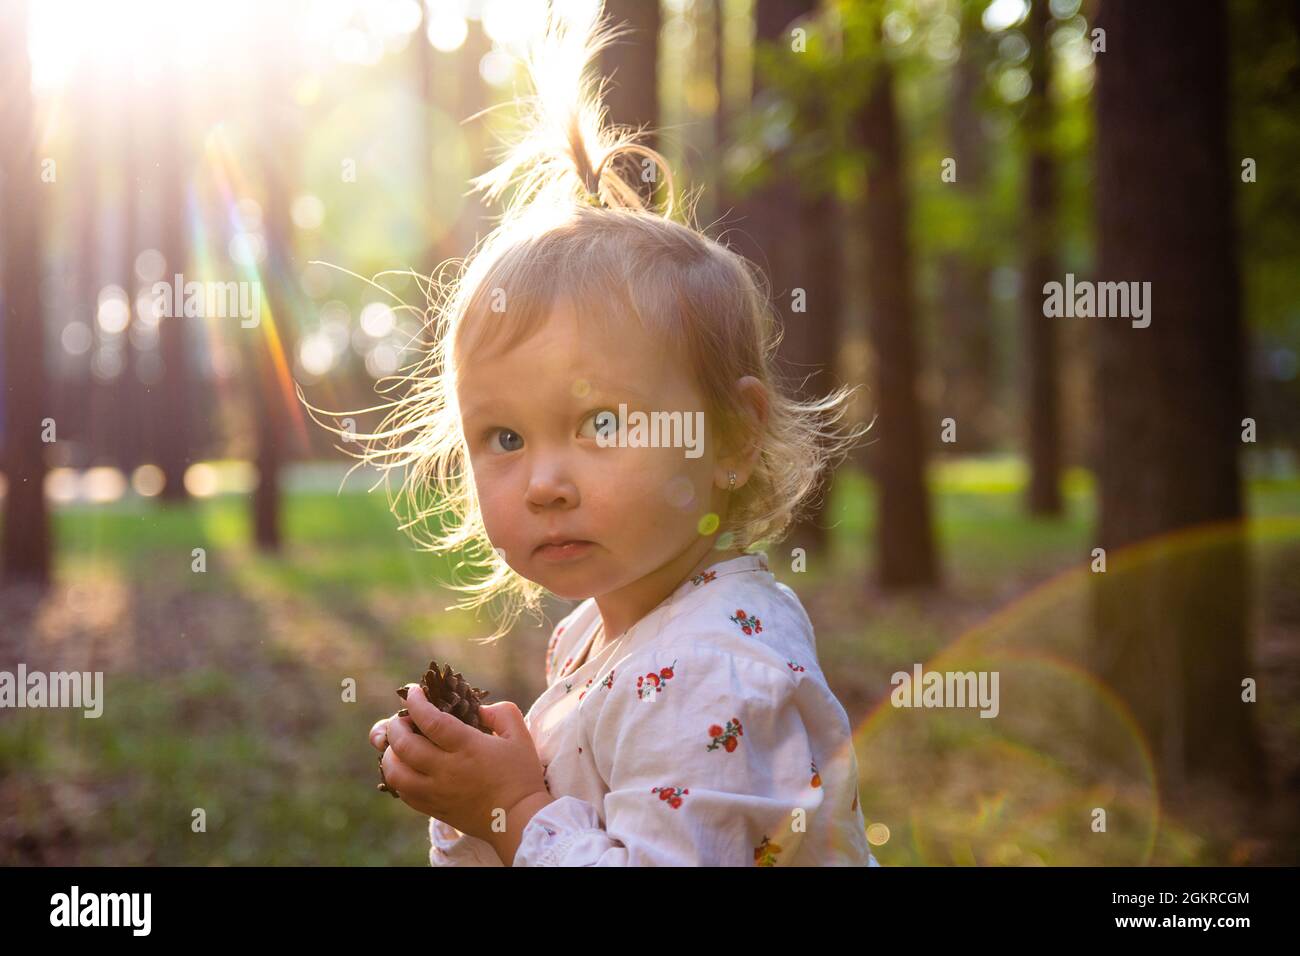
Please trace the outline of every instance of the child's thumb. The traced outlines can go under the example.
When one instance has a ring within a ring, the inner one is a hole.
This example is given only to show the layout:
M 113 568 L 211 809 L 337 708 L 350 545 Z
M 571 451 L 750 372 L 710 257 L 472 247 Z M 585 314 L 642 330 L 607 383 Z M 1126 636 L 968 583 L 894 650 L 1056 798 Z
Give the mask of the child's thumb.
M 496 703 L 480 706 L 480 713 L 491 730 L 498 736 L 507 737 L 512 736 L 521 729 L 527 730 L 523 715 L 517 705 L 511 701 L 502 701 Z

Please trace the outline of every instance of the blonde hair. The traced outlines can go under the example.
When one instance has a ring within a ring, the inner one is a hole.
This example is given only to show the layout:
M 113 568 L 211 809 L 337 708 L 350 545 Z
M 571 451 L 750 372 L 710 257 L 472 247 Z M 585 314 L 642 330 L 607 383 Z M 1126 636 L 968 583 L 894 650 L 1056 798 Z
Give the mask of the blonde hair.
M 620 33 L 594 19 L 579 23 L 548 13 L 546 27 L 524 56 L 536 93 L 526 101 L 523 131 L 494 169 L 470 182 L 493 200 L 515 187 L 499 224 L 466 258 L 442 264 L 428 285 L 430 343 L 408 374 L 395 377 L 410 386 L 397 401 L 357 412 L 388 411 L 377 432 L 352 435 L 366 447 L 362 453 L 340 450 L 382 470 L 404 469 L 400 495 L 389 504 L 420 547 L 439 552 L 462 550 L 475 579 L 450 585 L 469 596 L 452 607 L 470 609 L 503 598 L 500 626 L 488 641 L 507 633 L 524 609 L 538 613 L 545 588 L 515 573 L 490 544 L 470 470 L 455 390 L 456 362 L 487 348 L 511 348 L 541 327 L 557 300 L 571 304 L 582 322 L 601 321 L 609 329 L 633 321 L 689 363 L 725 445 L 747 437 L 759 449 L 750 479 L 731 494 L 727 512 L 718 527 L 717 547 L 751 551 L 777 540 L 815 493 L 823 470 L 840 460 L 867 430 L 839 433 L 830 427 L 844 414 L 853 390 L 843 386 L 822 400 L 802 402 L 784 394 L 774 360 L 782 336 L 759 269 L 688 223 L 673 220 L 671 171 L 661 154 L 639 143 L 641 132 L 607 126 L 601 104 L 604 82 L 594 88 L 585 68 Z M 670 203 L 661 215 L 618 171 L 618 163 L 636 157 L 664 172 Z M 767 393 L 768 415 L 760 427 L 734 388 L 737 380 L 748 375 L 760 380 Z M 447 264 L 460 267 L 447 281 L 441 275 Z M 508 310 L 493 308 L 508 291 Z

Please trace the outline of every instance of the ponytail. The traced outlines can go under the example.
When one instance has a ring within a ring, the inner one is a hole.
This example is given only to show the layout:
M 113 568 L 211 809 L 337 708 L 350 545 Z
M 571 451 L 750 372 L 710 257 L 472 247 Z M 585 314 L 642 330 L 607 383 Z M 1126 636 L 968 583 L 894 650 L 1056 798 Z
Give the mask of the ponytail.
M 639 142 L 645 130 L 608 125 L 602 101 L 607 81 L 595 82 L 590 70 L 601 51 L 628 31 L 599 18 L 601 3 L 587 16 L 557 12 L 549 2 L 543 30 L 527 44 L 522 58 L 534 93 L 521 100 L 522 129 L 506 147 L 496 167 L 471 180 L 471 193 L 481 191 L 492 202 L 514 187 L 502 219 L 510 221 L 537 207 L 570 206 L 575 203 L 636 212 L 651 212 L 640 191 L 618 172 L 619 161 L 639 156 L 664 172 L 668 201 L 663 217 L 671 219 L 675 210 L 673 176 L 663 155 Z M 657 173 L 647 182 L 658 183 Z

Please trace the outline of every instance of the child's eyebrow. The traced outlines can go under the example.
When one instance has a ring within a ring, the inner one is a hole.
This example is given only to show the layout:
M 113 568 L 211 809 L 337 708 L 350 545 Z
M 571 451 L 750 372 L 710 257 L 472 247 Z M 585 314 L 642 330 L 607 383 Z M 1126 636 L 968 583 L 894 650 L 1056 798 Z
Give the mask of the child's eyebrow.
M 592 387 L 592 392 L 605 397 L 616 397 L 623 393 L 644 401 L 650 397 L 627 384 L 615 384 L 588 380 Z M 586 399 L 590 395 L 581 397 Z
M 627 395 L 642 401 L 650 401 L 650 396 L 628 385 L 584 379 L 592 387 L 586 394 L 574 397 L 575 402 L 585 402 L 591 400 L 593 396 L 608 399 Z M 462 408 L 463 417 L 468 420 L 475 419 L 482 414 L 496 411 L 501 404 L 509 404 L 509 398 L 504 402 L 490 400 L 474 403 Z M 535 405 L 534 401 L 527 401 L 530 406 Z

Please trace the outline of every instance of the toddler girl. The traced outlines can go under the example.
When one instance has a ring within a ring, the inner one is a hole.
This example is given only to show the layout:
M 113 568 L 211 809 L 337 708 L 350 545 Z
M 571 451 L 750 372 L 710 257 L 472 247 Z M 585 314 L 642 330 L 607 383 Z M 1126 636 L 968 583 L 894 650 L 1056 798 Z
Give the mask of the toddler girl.
M 411 378 L 412 387 L 374 438 L 387 443 L 366 460 L 404 469 L 413 523 L 436 529 L 433 547 L 464 549 L 488 574 L 467 586 L 473 605 L 505 596 L 509 622 L 548 592 L 580 603 L 553 629 L 545 660 L 546 690 L 525 715 L 509 701 L 482 708 L 496 735 L 475 731 L 409 691 L 407 716 L 386 717 L 371 730 L 386 782 L 430 821 L 432 865 L 876 865 L 865 837 L 850 724 L 818 665 L 812 624 L 792 589 L 774 579 L 761 545 L 776 540 L 817 485 L 820 472 L 862 435 L 832 432 L 848 392 L 805 404 L 783 395 L 772 366 L 778 334 L 756 271 L 726 247 L 650 208 L 637 186 L 672 177 L 659 154 L 638 144 L 630 131 L 608 129 L 585 68 L 616 34 L 592 19 L 579 24 L 553 15 L 525 58 L 536 89 L 524 134 L 495 169 L 474 182 L 492 198 L 515 186 L 506 214 L 434 309 L 436 340 Z

